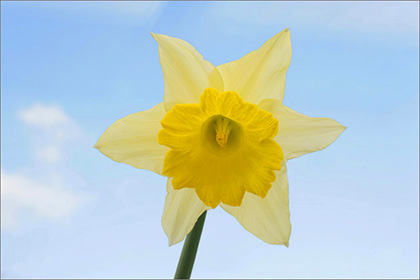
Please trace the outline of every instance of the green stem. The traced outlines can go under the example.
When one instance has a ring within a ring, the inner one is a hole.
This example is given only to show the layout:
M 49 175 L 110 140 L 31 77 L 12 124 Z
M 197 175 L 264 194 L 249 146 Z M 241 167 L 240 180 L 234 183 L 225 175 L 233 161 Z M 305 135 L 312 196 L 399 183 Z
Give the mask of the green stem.
M 181 254 L 178 264 L 174 279 L 190 279 L 191 274 L 193 267 L 197 251 L 201 235 L 207 211 L 204 211 L 198 219 L 194 227 L 191 232 L 187 235 Z

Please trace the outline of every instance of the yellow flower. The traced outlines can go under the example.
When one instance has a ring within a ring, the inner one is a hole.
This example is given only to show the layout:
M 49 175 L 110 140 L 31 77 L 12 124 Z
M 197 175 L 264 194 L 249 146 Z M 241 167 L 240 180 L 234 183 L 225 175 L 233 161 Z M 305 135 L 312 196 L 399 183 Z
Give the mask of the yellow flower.
M 215 67 L 207 61 L 187 42 L 164 35 L 152 34 L 159 45 L 160 62 L 162 66 L 165 84 L 164 102 L 148 110 L 130 115 L 117 121 L 108 128 L 95 145 L 103 154 L 118 162 L 123 162 L 141 169 L 146 169 L 168 177 L 167 194 L 162 221 L 163 227 L 169 239 L 170 245 L 180 242 L 192 229 L 199 216 L 206 210 L 220 206 L 235 217 L 249 231 L 264 241 L 273 244 L 283 244 L 287 246 L 291 231 L 286 168 L 287 160 L 326 148 L 344 131 L 345 127 L 329 118 L 312 118 L 296 112 L 282 104 L 285 86 L 285 75 L 291 60 L 290 30 L 286 29 L 269 40 L 261 47 L 238 60 Z

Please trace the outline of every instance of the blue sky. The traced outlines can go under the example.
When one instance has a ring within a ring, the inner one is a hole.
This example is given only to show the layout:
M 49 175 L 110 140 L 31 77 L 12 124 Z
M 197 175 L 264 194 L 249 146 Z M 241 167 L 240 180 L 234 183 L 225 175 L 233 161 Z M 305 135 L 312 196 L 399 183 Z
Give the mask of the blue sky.
M 164 87 L 157 46 L 149 32 L 165 34 L 187 40 L 209 61 L 216 65 L 239 59 L 285 28 L 290 27 L 293 51 L 292 62 L 287 75 L 284 104 L 308 116 L 333 118 L 348 128 L 328 149 L 288 161 L 292 232 L 289 248 L 266 244 L 248 232 L 231 216 L 219 208 L 208 213 L 193 274 L 194 278 L 405 278 L 419 277 L 419 47 L 419 2 L 128 2 L 1 2 L 1 169 L 2 183 L 1 276 L 7 278 L 173 278 L 183 242 L 170 247 L 160 223 L 167 188 L 164 177 L 110 160 L 92 147 L 106 128 L 119 118 L 151 107 L 163 100 Z

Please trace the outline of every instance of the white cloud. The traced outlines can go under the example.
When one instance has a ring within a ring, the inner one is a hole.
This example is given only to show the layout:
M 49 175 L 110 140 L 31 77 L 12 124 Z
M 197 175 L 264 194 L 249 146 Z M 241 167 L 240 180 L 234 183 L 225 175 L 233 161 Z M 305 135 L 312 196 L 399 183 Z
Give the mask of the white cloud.
M 32 152 L 35 156 L 35 161 L 27 164 L 25 171 L 19 170 L 12 173 L 1 171 L 2 216 L 2 228 L 7 229 L 19 228 L 25 220 L 35 218 L 54 220 L 70 217 L 88 198 L 87 194 L 70 188 L 77 185 L 71 176 L 72 172 L 67 166 L 67 155 L 76 146 L 85 141 L 82 131 L 78 126 L 65 112 L 59 105 L 48 105 L 39 103 L 18 112 L 17 116 L 29 129 L 31 136 L 27 138 L 29 144 L 32 148 Z
M 56 105 L 35 104 L 31 107 L 21 111 L 18 114 L 19 118 L 25 123 L 31 125 L 46 128 L 50 128 L 55 127 L 61 125 L 67 125 L 71 123 L 70 119 L 60 107 Z
M 65 147 L 82 139 L 82 134 L 79 127 L 75 123 L 64 111 L 60 106 L 54 104 L 48 105 L 39 103 L 18 112 L 18 118 L 27 125 L 32 128 L 32 132 L 34 144 L 34 155 L 43 163 L 57 164 L 65 159 L 66 152 Z
M 1 178 L 2 208 L 2 228 L 10 229 L 19 227 L 22 216 L 24 211 L 28 211 L 33 214 L 41 218 L 56 219 L 67 217 L 72 215 L 74 211 L 78 208 L 83 200 L 80 195 L 65 189 L 60 186 L 50 182 L 46 183 L 40 183 L 20 174 L 10 174 L 2 172 Z
M 290 26 L 351 30 L 363 32 L 385 32 L 409 34 L 418 36 L 419 24 L 418 3 L 414 2 L 409 3 L 405 2 L 226 2 L 216 2 L 209 12 L 209 18 L 217 21 L 224 20 L 263 25 L 278 25 L 282 27 Z

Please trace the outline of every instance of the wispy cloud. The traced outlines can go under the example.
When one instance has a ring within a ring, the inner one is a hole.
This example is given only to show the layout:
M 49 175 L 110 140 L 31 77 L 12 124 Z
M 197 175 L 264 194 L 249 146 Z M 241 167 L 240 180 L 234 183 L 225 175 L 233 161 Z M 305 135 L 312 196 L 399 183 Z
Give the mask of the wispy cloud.
M 76 7 L 79 12 L 84 10 L 86 13 L 90 13 L 96 17 L 105 20 L 112 20 L 131 25 L 134 24 L 149 25 L 147 26 L 153 25 L 160 16 L 166 4 L 165 2 L 161 2 L 153 1 L 149 2 L 143 1 L 138 2 L 136 1 L 108 1 L 99 3 L 91 2 L 80 2 L 79 5 L 70 5 Z
M 109 24 L 137 25 L 150 26 L 154 24 L 159 18 L 167 2 L 155 1 L 91 1 L 61 2 L 48 1 L 35 3 L 32 6 L 38 9 L 42 9 L 44 13 L 49 12 L 62 17 L 70 16 L 71 17 L 88 17 L 90 20 L 103 22 Z
M 159 16 L 166 3 L 164 2 L 142 2 L 122 1 L 117 2 L 111 2 L 106 5 L 102 4 L 99 9 L 107 13 L 112 14 L 110 13 L 118 14 L 122 16 L 127 16 L 145 18 L 149 19 L 154 17 Z
M 71 147 L 84 140 L 83 133 L 79 127 L 65 112 L 59 105 L 49 105 L 38 103 L 17 113 L 17 117 L 25 125 L 30 128 L 31 135 L 28 139 L 28 144 L 32 146 L 36 161 L 28 163 L 24 170 L 6 171 L 2 170 L 1 174 L 2 210 L 2 229 L 18 229 L 23 221 L 35 218 L 53 220 L 69 217 L 78 210 L 80 206 L 91 197 L 72 188 L 73 181 L 67 174 L 72 172 L 66 165 L 67 159 L 66 154 Z
M 272 25 L 320 28 L 347 30 L 352 30 L 362 32 L 386 32 L 418 35 L 419 25 L 419 16 L 418 12 L 419 4 L 416 2 L 245 2 L 216 2 L 209 12 L 209 18 L 219 21 L 219 20 L 262 25 Z

